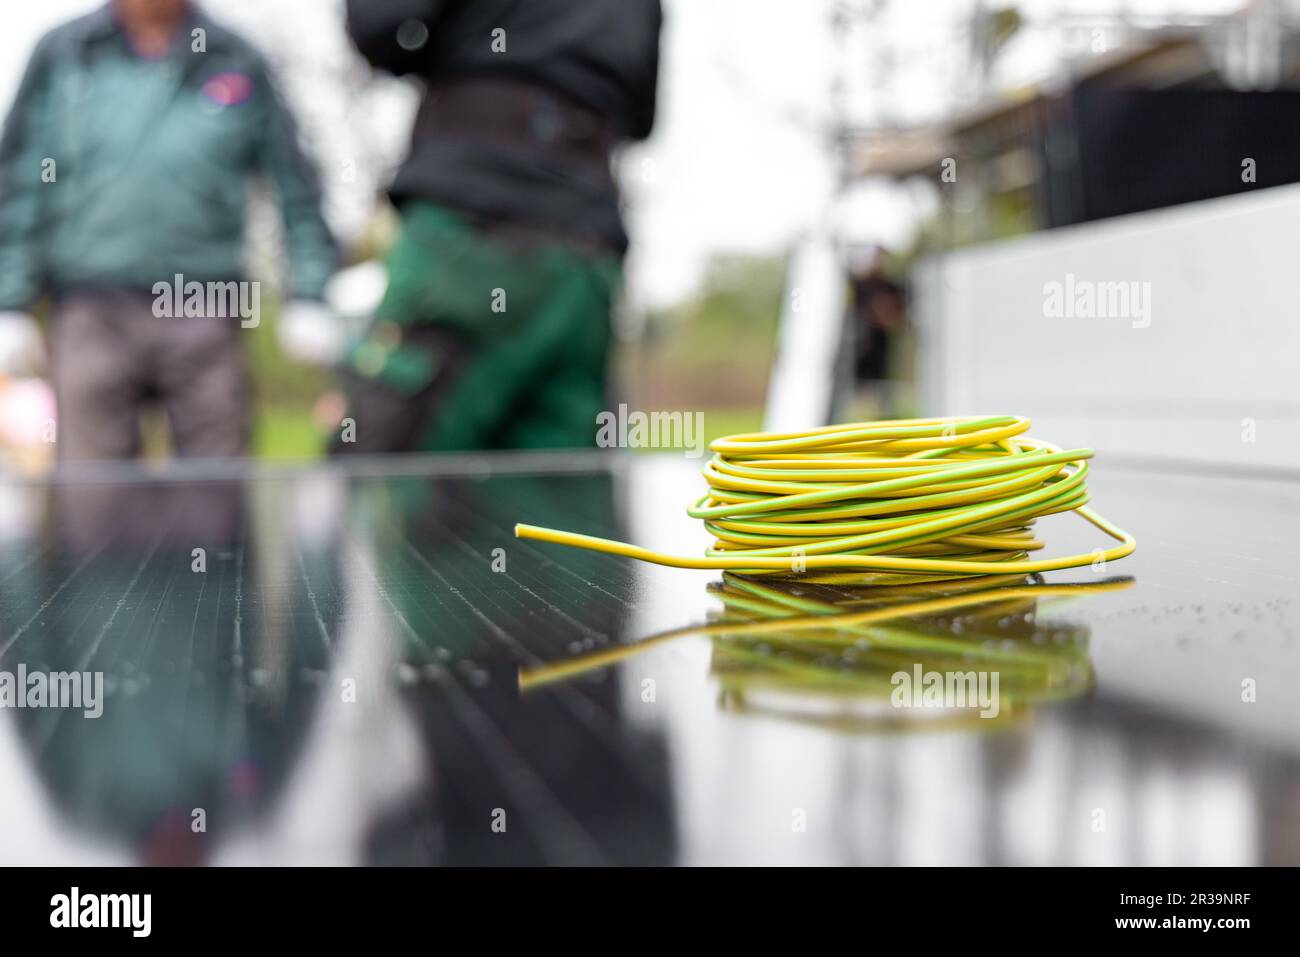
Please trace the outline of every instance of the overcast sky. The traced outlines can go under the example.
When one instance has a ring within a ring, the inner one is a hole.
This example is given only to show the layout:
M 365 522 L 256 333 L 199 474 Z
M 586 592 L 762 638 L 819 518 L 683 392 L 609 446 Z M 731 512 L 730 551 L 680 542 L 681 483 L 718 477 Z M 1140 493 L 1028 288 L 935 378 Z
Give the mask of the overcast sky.
M 634 247 L 629 263 L 629 292 L 634 305 L 670 305 L 690 292 L 711 252 L 777 252 L 823 219 L 834 178 L 834 162 L 825 136 L 837 67 L 845 78 L 845 110 L 860 122 L 915 122 L 942 115 L 969 92 L 965 19 L 975 0 L 891 0 L 872 22 L 836 32 L 830 0 L 666 0 L 659 122 L 651 141 L 626 153 L 622 164 Z M 344 235 L 357 229 L 370 205 L 372 183 L 347 181 L 340 172 L 359 149 L 399 159 L 417 97 L 410 87 L 394 80 L 355 96 L 342 91 L 333 78 L 352 56 L 342 27 L 341 0 L 208 0 L 204 8 L 292 67 L 281 77 L 289 100 L 300 108 L 329 191 L 331 220 Z M 1048 73 L 1061 56 L 1062 44 L 1052 24 L 1061 10 L 1077 15 L 1118 9 L 1116 0 L 1021 0 L 1030 28 L 1009 50 L 996 78 L 1004 87 L 1031 81 Z M 32 46 L 45 29 L 100 4 L 83 0 L 44 0 L 37 4 L 8 1 L 0 19 L 0 103 L 8 104 Z M 895 191 L 863 189 L 849 207 L 848 232 L 857 241 L 906 242 L 916 214 L 908 199 Z M 1210 13 L 1236 8 L 1236 0 L 1128 0 L 1122 6 L 1131 11 Z M 867 0 L 851 0 L 843 6 L 868 8 Z

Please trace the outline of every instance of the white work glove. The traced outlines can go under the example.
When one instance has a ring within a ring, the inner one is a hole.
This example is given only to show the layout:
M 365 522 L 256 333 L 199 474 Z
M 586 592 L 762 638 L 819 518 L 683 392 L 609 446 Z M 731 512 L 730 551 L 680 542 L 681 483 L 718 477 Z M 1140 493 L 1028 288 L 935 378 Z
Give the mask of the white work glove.
M 0 375 L 13 376 L 26 375 L 41 372 L 45 366 L 46 350 L 40 327 L 33 317 L 23 312 L 0 311 Z
M 284 305 L 278 320 L 277 331 L 279 344 L 285 355 L 297 362 L 327 366 L 339 363 L 345 354 L 347 343 L 344 325 L 324 303 L 308 300 L 293 300 Z

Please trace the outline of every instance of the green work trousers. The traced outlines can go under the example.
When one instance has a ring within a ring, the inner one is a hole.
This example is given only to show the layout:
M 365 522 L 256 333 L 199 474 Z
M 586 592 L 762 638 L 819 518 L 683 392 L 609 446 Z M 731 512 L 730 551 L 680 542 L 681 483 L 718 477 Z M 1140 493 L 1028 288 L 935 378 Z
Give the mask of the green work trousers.
M 595 445 L 596 415 L 606 407 L 605 385 L 610 336 L 610 311 L 621 274 L 619 257 L 611 253 L 584 251 L 559 241 L 513 236 L 475 227 L 454 212 L 429 202 L 416 202 L 404 208 L 403 233 L 388 258 L 389 286 L 368 334 L 348 359 L 348 418 L 334 447 L 335 453 L 580 447 Z

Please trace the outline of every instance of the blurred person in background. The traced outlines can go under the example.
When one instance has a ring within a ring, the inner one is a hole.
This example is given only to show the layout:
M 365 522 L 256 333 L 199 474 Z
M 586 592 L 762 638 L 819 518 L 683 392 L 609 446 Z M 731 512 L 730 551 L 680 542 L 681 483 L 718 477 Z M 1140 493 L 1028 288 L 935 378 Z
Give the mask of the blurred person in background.
M 380 70 L 422 78 L 427 86 L 414 126 L 410 151 L 390 190 L 403 219 L 402 234 L 388 258 L 388 288 L 370 330 L 348 359 L 347 412 L 335 452 L 593 446 L 598 412 L 607 407 L 605 388 L 613 306 L 627 244 L 610 154 L 618 142 L 646 138 L 654 125 L 662 13 L 659 0 L 477 0 L 348 0 L 348 26 L 359 51 Z
M 51 303 L 51 370 L 58 411 L 57 447 L 60 460 L 135 457 L 141 450 L 140 411 L 158 403 L 169 421 L 171 446 L 181 456 L 238 456 L 248 452 L 251 408 L 241 329 L 256 326 L 261 316 L 227 314 L 206 294 L 202 306 L 159 317 L 160 296 L 184 302 L 187 288 L 160 294 L 161 287 L 239 283 L 250 178 L 266 176 L 277 189 L 293 278 L 290 299 L 277 324 L 283 349 L 299 361 L 324 361 L 341 348 L 336 329 L 320 298 L 337 262 L 336 248 L 320 212 L 317 177 L 298 147 L 295 125 L 273 88 L 264 61 L 246 41 L 214 23 L 187 0 L 115 0 L 50 32 L 38 42 L 0 138 L 0 377 L 39 371 L 44 362 L 43 338 L 32 314 L 45 295 Z M 259 303 L 245 285 L 239 299 Z
M 854 373 L 856 381 L 874 392 L 880 408 L 874 413 L 883 417 L 896 414 L 891 364 L 892 344 L 906 325 L 906 302 L 903 288 L 886 276 L 883 265 L 883 251 L 874 248 L 851 258 L 849 270 L 850 292 L 849 307 L 854 346 Z

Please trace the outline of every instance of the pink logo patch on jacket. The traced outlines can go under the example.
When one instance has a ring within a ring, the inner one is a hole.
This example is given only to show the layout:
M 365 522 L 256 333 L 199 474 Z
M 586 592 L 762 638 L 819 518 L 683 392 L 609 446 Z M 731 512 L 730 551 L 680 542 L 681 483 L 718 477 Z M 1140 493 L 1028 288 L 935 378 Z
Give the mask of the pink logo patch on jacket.
M 225 72 L 215 75 L 208 79 L 201 88 L 203 96 L 212 103 L 222 107 L 236 106 L 245 102 L 253 95 L 253 81 L 243 73 Z

